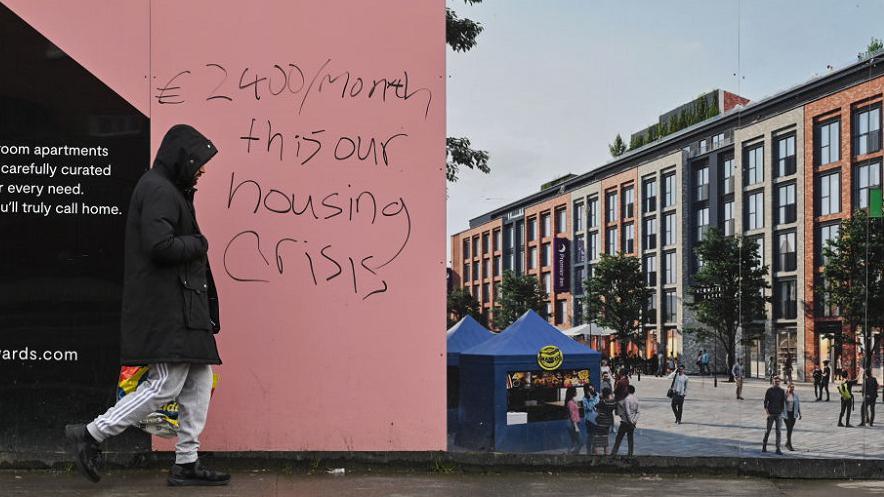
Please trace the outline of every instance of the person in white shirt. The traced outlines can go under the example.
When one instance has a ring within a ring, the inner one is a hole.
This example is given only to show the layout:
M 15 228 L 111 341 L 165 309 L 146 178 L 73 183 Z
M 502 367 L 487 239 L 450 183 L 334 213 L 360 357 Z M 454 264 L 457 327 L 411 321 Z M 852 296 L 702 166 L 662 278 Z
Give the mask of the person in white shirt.
M 611 454 L 613 456 L 617 454 L 621 442 L 624 436 L 627 436 L 628 448 L 628 457 L 632 457 L 634 450 L 634 434 L 639 416 L 639 405 L 638 400 L 635 394 L 635 387 L 629 384 L 627 397 L 622 401 L 623 408 L 620 414 L 621 420 L 613 448 Z
M 671 406 L 675 417 L 675 421 L 678 425 L 682 423 L 683 406 L 687 391 L 688 377 L 685 373 L 683 365 L 679 365 L 678 370 L 671 375 L 673 381 L 670 388 L 672 392 L 671 399 Z
M 744 376 L 744 368 L 742 364 L 742 359 L 738 359 L 736 363 L 733 366 L 732 370 L 732 374 L 735 380 L 736 384 L 736 398 L 739 400 L 743 400 L 742 393 L 743 384 Z

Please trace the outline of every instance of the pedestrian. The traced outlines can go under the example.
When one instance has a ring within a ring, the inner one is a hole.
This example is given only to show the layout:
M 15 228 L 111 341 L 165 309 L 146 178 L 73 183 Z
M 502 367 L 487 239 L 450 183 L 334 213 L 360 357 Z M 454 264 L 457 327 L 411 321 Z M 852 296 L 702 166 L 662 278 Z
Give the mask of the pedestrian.
M 820 368 L 818 363 L 815 363 L 813 368 L 812 375 L 814 387 L 815 397 L 815 401 L 822 401 L 822 382 L 823 374 Z
M 602 389 L 601 398 L 596 407 L 598 415 L 596 419 L 597 423 L 594 430 L 592 444 L 594 454 L 606 456 L 610 433 L 614 422 L 614 413 L 618 403 L 614 400 L 612 390 L 606 387 Z
M 584 417 L 586 428 L 586 445 L 587 455 L 592 454 L 592 442 L 597 422 L 598 412 L 596 408 L 600 400 L 600 396 L 592 385 L 584 385 L 584 396 L 582 400 L 582 404 L 584 409 Z
M 792 383 L 793 380 L 792 375 L 793 370 L 791 353 L 787 353 L 786 358 L 784 364 L 784 381 L 788 384 Z
M 826 396 L 826 402 L 830 401 L 829 385 L 831 381 L 832 377 L 832 373 L 831 369 L 829 365 L 829 360 L 824 360 L 823 363 L 824 366 L 822 376 L 821 383 L 820 400 L 822 400 L 822 390 L 825 390 Z
M 697 356 L 695 361 L 696 367 L 697 365 L 698 374 L 702 375 L 703 373 L 702 360 L 703 355 L 703 351 L 701 350 L 702 351 L 698 351 Z
M 776 434 L 776 454 L 782 455 L 781 446 L 781 433 L 783 416 L 786 409 L 786 394 L 780 386 L 781 379 L 778 375 L 773 378 L 773 385 L 767 389 L 764 399 L 764 409 L 767 421 L 766 430 L 763 440 L 762 452 L 767 452 L 767 444 L 772 427 L 775 426 Z
M 614 388 L 614 384 L 609 372 L 602 372 L 602 376 L 600 384 L 601 389 L 607 388 L 613 392 Z
M 854 405 L 854 398 L 852 392 L 852 387 L 856 385 L 858 381 L 849 379 L 849 374 L 847 370 L 842 370 L 839 374 L 842 379 L 837 388 L 841 401 L 841 407 L 838 424 L 839 427 L 853 427 L 850 423 L 850 418 Z M 846 413 L 846 423 L 841 423 L 845 415 Z
M 600 373 L 602 376 L 607 373 L 609 375 L 613 374 L 612 373 L 611 369 L 607 360 L 603 359 L 601 362 L 600 369 Z
M 793 383 L 789 383 L 787 389 L 785 399 L 785 410 L 784 419 L 787 431 L 787 438 L 786 447 L 790 452 L 795 450 L 792 445 L 792 435 L 795 424 L 797 420 L 801 419 L 800 404 L 800 400 L 798 394 L 795 390 Z
M 665 356 L 662 351 L 658 351 L 656 355 L 658 368 L 656 372 L 656 377 L 662 377 L 666 372 L 666 360 Z
M 732 369 L 732 374 L 736 383 L 736 398 L 739 400 L 743 400 L 742 393 L 745 371 L 742 363 L 742 359 L 740 357 L 734 365 Z
M 769 381 L 772 386 L 773 380 L 776 375 L 776 364 L 774 356 L 770 356 L 767 365 L 767 370 Z
M 613 456 L 617 454 L 624 435 L 627 437 L 628 447 L 628 457 L 632 456 L 634 452 L 634 434 L 639 415 L 639 405 L 638 400 L 635 394 L 636 390 L 633 385 L 628 385 L 628 394 L 623 402 L 624 408 L 620 414 L 621 420 L 611 454 Z
M 569 420 L 568 430 L 571 440 L 570 454 L 577 454 L 581 446 L 581 435 L 579 425 L 580 419 L 579 408 L 575 399 L 577 391 L 575 387 L 567 387 L 565 399 L 565 406 L 568 412 Z
M 617 378 L 614 387 L 614 397 L 616 401 L 621 402 L 627 397 L 628 393 L 628 386 L 630 385 L 630 381 L 625 368 L 621 368 L 618 372 Z
M 870 368 L 865 371 L 865 376 L 862 387 L 862 391 L 863 401 L 861 407 L 861 421 L 860 426 L 864 426 L 868 422 L 869 427 L 873 426 L 875 415 L 875 406 L 878 394 L 878 383 Z
M 675 424 L 681 424 L 685 399 L 687 390 L 688 378 L 685 373 L 684 366 L 679 365 L 677 371 L 673 372 L 670 390 L 667 394 L 671 399 L 671 405 L 675 418 Z
M 704 350 L 703 352 L 702 359 L 702 365 L 704 373 L 700 373 L 707 375 L 711 374 L 710 363 L 710 357 L 708 351 Z
M 115 405 L 86 425 L 66 425 L 65 433 L 79 471 L 94 483 L 101 479 L 101 443 L 137 423 L 166 403 L 177 400 L 180 407 L 178 440 L 175 459 L 168 478 L 169 485 L 226 485 L 231 478 L 228 474 L 203 468 L 198 460 L 199 437 L 205 425 L 213 379 L 211 364 L 221 364 L 213 334 L 220 330 L 216 294 L 207 259 L 208 243 L 200 231 L 196 219 L 193 200 L 196 183 L 205 172 L 207 162 L 218 152 L 211 142 L 189 125 L 175 125 L 165 136 L 157 153 L 153 168 L 142 175 L 134 190 L 129 207 L 125 238 L 125 261 L 121 324 L 121 364 L 135 366 L 149 365 L 148 378 L 132 393 L 121 398 Z

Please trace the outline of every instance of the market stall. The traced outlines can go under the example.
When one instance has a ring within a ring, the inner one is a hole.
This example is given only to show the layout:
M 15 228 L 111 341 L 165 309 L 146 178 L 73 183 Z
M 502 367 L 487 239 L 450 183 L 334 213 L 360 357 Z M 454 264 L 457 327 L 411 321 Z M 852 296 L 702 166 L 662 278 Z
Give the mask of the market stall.
M 571 386 L 578 387 L 578 396 L 582 396 L 582 386 L 589 383 L 599 388 L 600 353 L 570 338 L 530 310 L 495 338 L 460 353 L 460 428 L 455 441 L 457 445 L 470 449 L 504 452 L 532 452 L 567 448 L 570 443 L 568 431 L 567 411 L 563 404 L 566 389 Z
M 447 405 L 448 433 L 452 434 L 457 431 L 459 399 L 459 358 L 461 352 L 482 343 L 496 335 L 480 324 L 472 317 L 467 315 L 447 331 Z

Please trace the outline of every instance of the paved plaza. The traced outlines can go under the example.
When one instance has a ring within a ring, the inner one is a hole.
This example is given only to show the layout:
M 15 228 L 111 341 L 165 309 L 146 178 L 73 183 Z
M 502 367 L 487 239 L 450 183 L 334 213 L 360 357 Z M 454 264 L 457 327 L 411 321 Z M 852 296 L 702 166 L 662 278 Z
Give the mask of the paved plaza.
M 761 442 L 765 433 L 766 420 L 763 408 L 763 397 L 769 385 L 765 380 L 747 379 L 744 384 L 742 401 L 735 398 L 735 385 L 719 378 L 717 388 L 711 376 L 690 376 L 682 424 L 676 424 L 666 393 L 671 380 L 643 375 L 640 382 L 634 376 L 631 383 L 636 386 L 640 407 L 640 418 L 636 434 L 636 455 L 761 457 Z M 773 454 L 775 434 L 771 433 L 767 457 L 858 458 L 884 459 L 884 419 L 878 414 L 882 426 L 843 428 L 837 426 L 841 403 L 834 384 L 830 384 L 831 401 L 815 402 L 812 384 L 795 384 L 801 403 L 802 419 L 797 421 L 793 435 L 794 452 L 785 451 L 784 457 Z M 858 425 L 860 400 L 857 396 L 851 424 Z M 783 426 L 783 443 L 785 446 L 785 426 Z M 625 453 L 625 447 L 621 447 L 621 454 Z

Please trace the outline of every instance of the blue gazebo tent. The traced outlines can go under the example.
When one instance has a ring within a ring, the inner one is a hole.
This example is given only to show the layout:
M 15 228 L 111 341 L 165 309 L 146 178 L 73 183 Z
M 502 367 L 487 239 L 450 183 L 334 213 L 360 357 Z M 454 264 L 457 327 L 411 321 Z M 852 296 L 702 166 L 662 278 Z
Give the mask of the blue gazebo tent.
M 458 445 L 470 449 L 503 452 L 531 452 L 562 449 L 569 446 L 568 423 L 560 400 L 562 388 L 576 377 L 572 373 L 589 371 L 589 383 L 599 388 L 600 353 L 571 339 L 531 310 L 497 336 L 460 353 L 460 427 L 456 439 Z M 555 346 L 561 353 L 561 364 L 554 371 L 544 371 L 539 364 L 538 355 L 543 347 Z M 533 396 L 542 400 L 528 400 L 519 404 L 519 400 Z M 521 412 L 507 412 L 512 407 Z M 564 380 L 556 383 L 556 376 Z
M 496 335 L 480 324 L 471 316 L 467 315 L 447 331 L 447 362 L 448 432 L 453 433 L 457 431 L 459 391 L 459 358 L 462 351 L 480 344 Z

